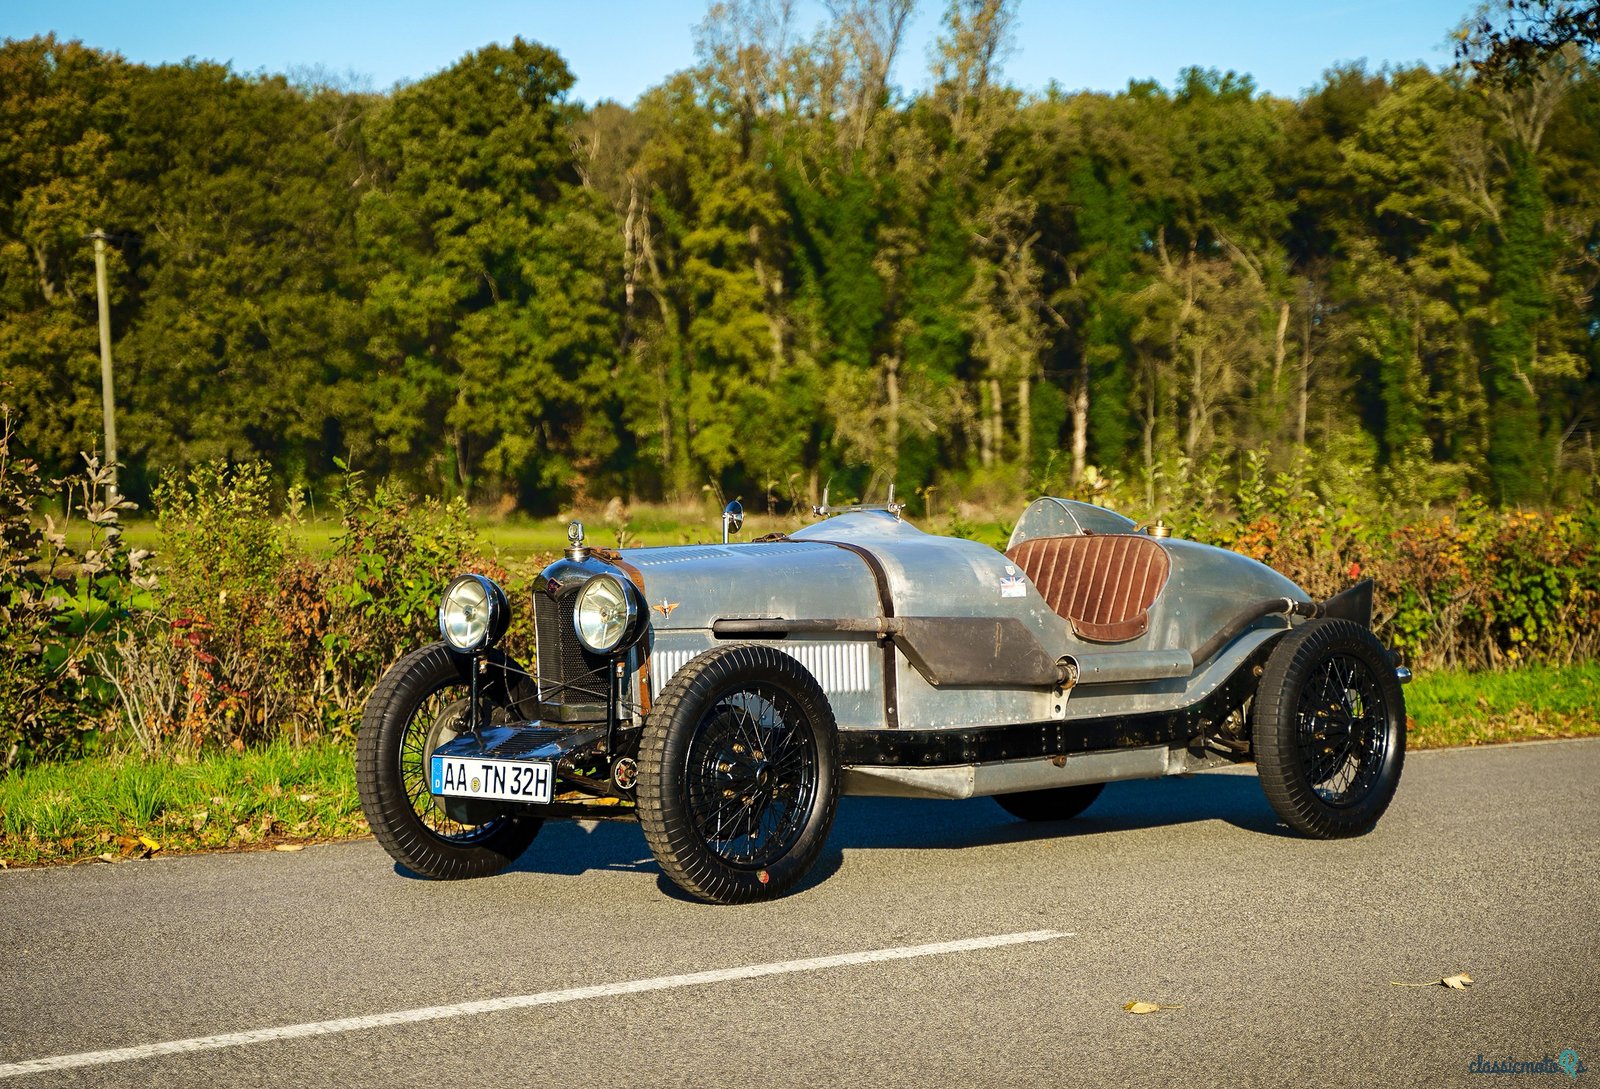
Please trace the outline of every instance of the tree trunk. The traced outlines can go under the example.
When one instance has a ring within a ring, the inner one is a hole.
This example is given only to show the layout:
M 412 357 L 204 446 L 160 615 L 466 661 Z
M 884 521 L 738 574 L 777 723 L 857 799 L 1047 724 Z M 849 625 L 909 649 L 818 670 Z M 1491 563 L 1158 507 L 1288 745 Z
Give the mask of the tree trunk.
M 1005 430 L 1003 420 L 1004 415 L 1000 380 L 992 377 L 989 381 L 990 402 L 992 413 L 990 430 L 993 459 L 1000 462 L 1005 459 L 1004 444 Z
M 1185 441 L 1185 453 L 1191 460 L 1195 458 L 1209 412 L 1205 402 L 1206 393 L 1203 370 L 1204 366 L 1204 347 L 1197 342 L 1192 349 L 1192 362 L 1191 385 Z
M 661 458 L 663 474 L 671 499 L 681 501 L 689 494 L 690 478 L 687 367 L 674 309 L 668 302 L 664 279 L 655 256 L 647 216 L 641 216 L 637 237 L 641 258 L 649 276 L 649 289 L 656 302 L 661 317 L 664 348 L 659 375 L 661 384 Z
M 1155 467 L 1154 440 L 1158 397 L 1156 387 L 1157 378 L 1155 365 L 1151 363 L 1147 369 L 1147 380 L 1145 384 L 1145 410 L 1141 440 L 1146 484 L 1146 499 L 1147 507 L 1153 509 L 1155 505 L 1154 471 Z
M 454 452 L 456 482 L 464 496 L 470 501 L 471 497 L 470 484 L 471 478 L 468 468 L 468 452 L 466 436 L 462 430 L 455 429 L 452 436 Z
M 1290 319 L 1290 303 L 1285 299 L 1281 304 L 1275 342 L 1273 373 L 1273 391 L 1275 406 L 1281 394 L 1280 380 L 1286 354 L 1286 335 Z
M 1017 427 L 1021 462 L 1025 469 L 1031 470 L 1033 464 L 1031 406 L 1031 379 L 1025 375 L 1018 381 L 1017 400 Z
M 769 380 L 776 383 L 784 358 L 784 330 L 779 304 L 782 293 L 782 272 L 774 272 L 770 277 L 760 256 L 761 235 L 758 225 L 751 225 L 748 235 L 751 248 L 753 269 L 763 300 L 763 305 L 769 330 L 772 355 L 769 361 Z
M 688 381 L 674 314 L 663 293 L 656 285 L 652 285 L 652 293 L 657 299 L 663 322 L 663 345 L 657 350 L 661 353 L 658 373 L 661 389 L 660 415 L 661 437 L 661 463 L 666 484 L 672 494 L 668 497 L 681 502 L 689 493 L 691 468 L 689 458 L 688 429 Z
M 33 251 L 38 271 L 39 283 L 42 296 L 46 302 L 52 301 L 54 294 L 54 286 L 48 274 L 48 268 L 47 255 L 42 248 L 34 247 Z
M 992 430 L 993 412 L 991 403 L 992 397 L 988 384 L 984 383 L 980 385 L 979 450 L 981 467 L 988 468 L 993 464 L 993 451 Z
M 884 360 L 886 371 L 887 414 L 886 428 L 887 432 L 886 452 L 891 482 L 898 479 L 898 467 L 900 424 L 900 392 L 898 376 L 899 361 L 895 355 L 885 355 Z
M 640 253 L 636 241 L 636 230 L 640 213 L 638 190 L 635 184 L 630 183 L 628 202 L 622 225 L 624 250 L 624 283 L 625 313 L 630 313 L 634 304 L 636 283 L 640 261 Z
M 1075 485 L 1083 479 L 1087 465 L 1087 432 L 1090 401 L 1089 362 L 1086 354 L 1074 383 L 1074 390 L 1071 404 L 1072 426 L 1071 451 L 1071 480 Z
M 1309 390 L 1309 378 L 1312 366 L 1312 312 L 1311 299 L 1309 298 L 1303 319 L 1302 332 L 1302 349 L 1299 372 L 1297 413 L 1295 441 L 1298 448 L 1305 449 L 1306 438 Z

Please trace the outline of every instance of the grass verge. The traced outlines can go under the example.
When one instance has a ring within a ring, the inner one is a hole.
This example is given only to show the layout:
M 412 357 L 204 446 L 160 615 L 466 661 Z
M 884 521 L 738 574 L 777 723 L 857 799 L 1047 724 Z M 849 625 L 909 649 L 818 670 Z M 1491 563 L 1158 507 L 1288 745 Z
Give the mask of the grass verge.
M 148 857 L 154 854 L 213 849 L 256 849 L 349 837 L 368 832 L 356 794 L 351 746 L 327 742 L 310 743 L 299 749 L 283 742 L 242 754 L 230 751 L 179 762 L 128 755 L 96 756 L 60 764 L 42 765 L 0 780 L 0 866 Z
M 0 780 L 0 866 L 118 860 L 208 849 L 264 849 L 352 837 L 368 832 L 356 796 L 351 745 L 323 741 L 296 749 L 283 741 L 256 751 L 218 753 L 179 762 L 127 755 L 91 757 L 68 763 L 41 766 Z M 1506 673 L 1436 672 L 1420 676 L 1407 690 L 1410 748 L 1423 749 L 1600 735 L 1600 663 L 1558 668 L 1533 666 Z
M 1507 672 L 1436 671 L 1418 676 L 1406 692 L 1409 723 L 1408 747 L 1419 749 L 1481 745 L 1530 740 L 1600 736 L 1600 662 L 1562 667 L 1530 666 Z

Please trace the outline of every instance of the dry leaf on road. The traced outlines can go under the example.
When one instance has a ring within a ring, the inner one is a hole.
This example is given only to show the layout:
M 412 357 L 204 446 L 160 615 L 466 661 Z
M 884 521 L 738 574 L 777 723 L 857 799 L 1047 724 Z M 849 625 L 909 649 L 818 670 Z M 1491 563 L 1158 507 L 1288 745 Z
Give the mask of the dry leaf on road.
M 1173 1010 L 1185 1008 L 1180 1004 L 1165 1004 L 1153 1003 L 1135 1000 L 1124 1004 L 1122 1008 L 1126 1011 L 1135 1014 L 1148 1014 L 1163 1010 Z
M 274 850 L 280 852 L 297 852 L 304 849 L 304 844 L 279 844 L 274 847 Z
M 1391 985 L 1405 987 L 1425 987 L 1442 986 L 1456 990 L 1464 990 L 1473 985 L 1473 979 L 1468 973 L 1460 973 L 1424 982 L 1411 982 L 1391 981 Z

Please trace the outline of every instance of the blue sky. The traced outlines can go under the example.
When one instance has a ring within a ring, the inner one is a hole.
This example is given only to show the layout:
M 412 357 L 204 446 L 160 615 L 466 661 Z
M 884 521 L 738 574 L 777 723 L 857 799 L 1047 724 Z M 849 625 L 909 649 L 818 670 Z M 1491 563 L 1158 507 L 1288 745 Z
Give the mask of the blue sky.
M 693 26 L 704 16 L 705 0 L 475 0 L 463 3 L 353 0 L 0 0 L 0 37 L 21 38 L 52 32 L 150 64 L 196 58 L 228 62 L 240 73 L 313 67 L 365 76 L 374 90 L 428 76 L 482 45 L 520 35 L 555 47 L 578 77 L 574 97 L 590 102 L 609 97 L 629 104 L 643 90 L 693 62 Z M 1010 83 L 1036 92 L 1055 79 L 1065 88 L 1116 91 L 1133 79 L 1153 78 L 1170 86 L 1181 67 L 1196 65 L 1249 73 L 1263 90 L 1292 98 L 1318 82 L 1326 68 L 1365 58 L 1369 68 L 1420 62 L 1436 68 L 1451 62 L 1446 37 L 1473 7 L 1469 0 L 1243 0 L 1210 3 L 1157 0 L 1120 4 L 1103 0 L 1020 0 L 1015 51 L 1004 65 Z M 910 92 L 927 85 L 927 57 L 945 0 L 922 0 L 895 74 L 899 85 Z M 821 0 L 798 0 L 798 22 L 809 29 L 822 15 Z

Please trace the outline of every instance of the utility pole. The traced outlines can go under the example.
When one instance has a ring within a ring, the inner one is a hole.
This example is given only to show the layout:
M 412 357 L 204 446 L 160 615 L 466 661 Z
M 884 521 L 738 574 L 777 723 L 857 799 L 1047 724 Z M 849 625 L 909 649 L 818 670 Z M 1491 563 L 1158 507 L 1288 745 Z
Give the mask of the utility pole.
M 105 463 L 111 472 L 107 498 L 108 505 L 115 505 L 119 497 L 117 467 L 117 445 L 114 412 L 114 392 L 110 321 L 105 254 L 105 245 L 108 237 L 102 229 L 97 229 L 88 236 L 93 239 L 97 281 L 105 453 Z

